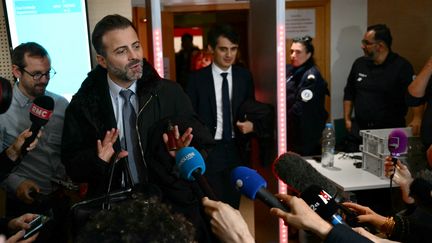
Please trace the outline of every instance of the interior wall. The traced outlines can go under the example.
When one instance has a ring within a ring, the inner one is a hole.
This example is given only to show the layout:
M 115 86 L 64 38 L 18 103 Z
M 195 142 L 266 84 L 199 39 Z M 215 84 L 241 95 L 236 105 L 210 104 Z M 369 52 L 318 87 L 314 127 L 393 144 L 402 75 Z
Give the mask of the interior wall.
M 429 57 L 432 56 L 432 28 L 431 21 L 432 1 L 428 0 L 413 0 L 409 1 L 401 0 L 382 0 L 378 1 L 368 0 L 368 19 L 367 21 L 369 25 L 373 24 L 382 23 L 387 24 L 392 33 L 393 39 L 393 45 L 391 49 L 409 60 L 414 67 L 415 72 L 418 73 L 421 69 Z
M 123 16 L 132 21 L 132 7 L 131 0 L 124 1 L 112 0 L 87 0 L 89 29 L 90 33 L 90 37 L 93 30 L 97 22 L 105 16 L 111 14 L 118 14 Z M 96 55 L 92 46 L 92 63 L 94 67 L 97 64 L 96 59 Z
M 351 66 L 355 59 L 364 54 L 363 53 L 360 46 L 360 42 L 367 26 L 367 12 L 368 0 L 331 0 L 331 48 L 330 46 L 331 52 L 330 56 L 331 64 L 331 115 L 332 119 L 336 119 L 343 118 L 343 91 Z
M 112 0 L 87 0 L 88 23 L 89 27 L 90 35 L 95 26 L 98 21 L 106 15 L 111 14 L 119 14 L 128 18 L 132 21 L 132 7 L 131 0 L 124 1 Z M 7 39 L 3 38 L 3 27 L 1 30 L 2 38 L 0 38 L 0 52 L 1 58 L 4 58 L 5 60 L 1 63 L 0 76 L 6 77 L 11 79 L 12 77 L 9 67 L 11 66 L 10 57 L 9 53 L 5 53 L 5 50 L 9 51 L 9 43 Z M 3 1 L 0 1 L 0 24 L 5 22 L 5 18 L 3 8 Z M 96 63 L 95 54 L 92 46 L 92 64 L 95 65 Z M 53 34 L 53 38 L 59 38 L 54 31 Z M 67 26 L 64 27 L 67 28 Z

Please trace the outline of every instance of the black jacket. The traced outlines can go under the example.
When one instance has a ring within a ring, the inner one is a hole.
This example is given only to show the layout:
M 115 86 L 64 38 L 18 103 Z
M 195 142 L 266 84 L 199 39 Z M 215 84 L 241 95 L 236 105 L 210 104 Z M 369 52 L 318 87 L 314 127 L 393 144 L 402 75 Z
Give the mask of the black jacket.
M 287 141 L 288 151 L 293 151 L 304 156 L 321 154 L 321 149 L 320 140 L 326 121 L 328 117 L 328 113 L 325 108 L 325 98 L 329 93 L 327 86 L 327 82 L 323 79 L 318 69 L 314 65 L 309 61 L 297 68 L 287 64 L 286 104 L 287 116 Z
M 66 111 L 62 142 L 62 161 L 65 165 L 67 173 L 74 182 L 87 182 L 89 186 L 89 195 L 99 195 L 106 192 L 109 178 L 109 165 L 97 156 L 97 146 L 96 141 L 104 138 L 106 131 L 116 127 L 116 121 L 111 101 L 107 79 L 107 70 L 98 66 L 90 72 L 73 98 Z M 141 152 L 144 156 L 146 150 L 149 129 L 152 125 L 163 118 L 173 115 L 184 115 L 193 113 L 190 101 L 180 86 L 171 81 L 161 78 L 150 64 L 144 59 L 143 76 L 137 80 L 137 95 L 139 99 L 139 112 L 137 117 L 138 131 Z M 122 178 L 122 172 L 127 171 L 125 161 L 119 161 L 116 165 L 112 188 L 115 189 L 120 187 Z M 114 146 L 115 150 L 120 151 L 120 143 L 118 139 Z

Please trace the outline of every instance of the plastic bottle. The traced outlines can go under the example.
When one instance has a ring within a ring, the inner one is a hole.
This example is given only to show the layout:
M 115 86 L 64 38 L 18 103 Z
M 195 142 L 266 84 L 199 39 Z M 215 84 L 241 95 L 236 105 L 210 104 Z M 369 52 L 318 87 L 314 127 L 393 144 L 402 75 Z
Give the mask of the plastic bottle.
M 334 163 L 334 159 L 335 143 L 335 132 L 332 123 L 326 123 L 326 125 L 322 133 L 322 152 L 321 163 L 323 167 L 333 167 Z

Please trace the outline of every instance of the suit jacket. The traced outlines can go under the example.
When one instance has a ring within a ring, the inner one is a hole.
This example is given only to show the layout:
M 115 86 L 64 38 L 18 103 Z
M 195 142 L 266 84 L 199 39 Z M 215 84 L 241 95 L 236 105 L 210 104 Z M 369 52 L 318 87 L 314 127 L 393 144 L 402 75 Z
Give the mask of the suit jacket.
M 212 65 L 208 66 L 190 74 L 186 91 L 191 100 L 193 107 L 195 111 L 208 127 L 213 136 L 215 135 L 217 122 L 216 113 L 216 102 L 213 77 L 212 72 Z M 249 99 L 255 100 L 253 79 L 251 74 L 247 69 L 237 66 L 232 66 L 232 94 L 231 103 L 233 127 L 237 138 L 240 135 L 235 123 L 240 119 L 239 114 L 239 108 L 242 103 Z

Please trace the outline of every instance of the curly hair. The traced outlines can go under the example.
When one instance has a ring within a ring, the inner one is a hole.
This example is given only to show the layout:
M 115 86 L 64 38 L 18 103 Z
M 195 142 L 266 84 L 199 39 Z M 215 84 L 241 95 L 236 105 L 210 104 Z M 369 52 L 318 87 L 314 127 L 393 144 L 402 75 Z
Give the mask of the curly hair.
M 195 231 L 193 225 L 181 215 L 172 213 L 169 207 L 165 204 L 161 203 L 159 199 L 155 197 L 145 199 L 142 195 L 138 195 L 136 198 L 113 205 L 111 210 L 103 210 L 94 215 L 79 234 L 77 242 L 84 243 L 96 242 L 101 243 L 167 243 L 172 242 L 187 243 L 194 242 Z

